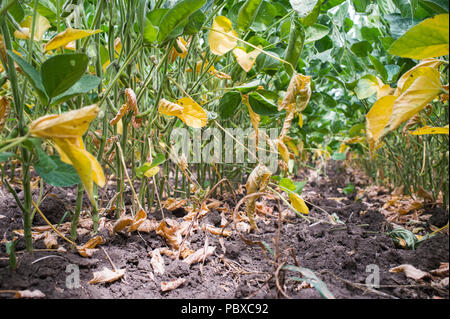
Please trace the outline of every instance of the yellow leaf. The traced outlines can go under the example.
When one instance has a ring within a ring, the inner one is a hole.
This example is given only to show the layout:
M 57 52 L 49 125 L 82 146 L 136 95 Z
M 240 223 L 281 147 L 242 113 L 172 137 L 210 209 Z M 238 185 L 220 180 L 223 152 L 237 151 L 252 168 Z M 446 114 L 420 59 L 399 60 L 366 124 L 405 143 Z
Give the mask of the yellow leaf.
M 179 52 L 174 48 L 173 47 L 169 55 L 170 62 L 173 63 L 176 59 L 178 57 L 185 58 L 187 54 L 189 45 L 182 37 L 178 37 L 176 41 L 177 43 L 178 48 L 181 50 L 181 53 Z
M 178 100 L 176 103 L 183 107 L 183 111 L 182 115 L 178 117 L 187 125 L 194 128 L 200 128 L 206 125 L 208 120 L 207 115 L 204 109 L 192 99 L 187 97 L 185 97 Z
M 441 89 L 440 74 L 437 70 L 431 67 L 422 67 L 411 73 L 410 77 L 412 81 L 405 81 L 404 88 L 400 96 L 395 100 L 392 112 L 392 116 L 383 133 L 384 134 L 395 129 L 401 124 L 409 119 L 420 111 L 437 96 Z
M 394 104 L 396 97 L 392 95 L 388 95 L 381 98 L 375 102 L 371 109 L 366 116 L 366 133 L 370 149 L 373 151 L 382 135 L 384 129 L 391 117 Z
M 262 164 L 258 164 L 251 173 L 248 178 L 247 182 L 245 186 L 247 190 L 247 195 L 255 193 L 264 191 L 268 184 L 272 174 L 267 167 Z M 247 216 L 251 225 L 252 229 L 258 229 L 254 217 L 255 208 L 256 204 L 257 196 L 246 199 L 246 206 Z
M 96 117 L 100 110 L 95 104 L 77 110 L 73 110 L 59 115 L 50 115 L 44 116 L 34 121 L 30 125 L 30 133 L 36 136 L 46 138 L 51 138 L 55 137 L 60 138 L 76 138 L 85 134 L 91 121 Z
M 105 179 L 103 171 L 100 165 L 95 157 L 84 149 L 84 145 L 79 145 L 80 143 L 76 139 L 60 138 L 52 138 L 56 145 L 56 149 L 61 155 L 61 160 L 69 164 L 73 165 L 79 176 L 82 182 L 90 200 L 94 204 L 93 189 L 93 181 L 102 188 L 105 184 Z M 81 136 L 77 139 L 81 141 Z
M 217 16 L 214 20 L 211 28 L 220 32 L 213 31 L 211 30 L 209 34 L 209 44 L 211 52 L 219 56 L 224 54 L 236 47 L 237 43 L 237 33 L 233 30 L 231 21 L 224 16 Z
M 51 26 L 48 20 L 44 17 L 38 14 L 37 19 L 35 24 L 34 41 L 41 41 L 44 34 Z M 24 21 L 20 25 L 21 29 L 14 32 L 14 36 L 19 39 L 29 39 L 31 35 L 31 31 L 33 18 L 32 16 L 27 16 Z
M 103 242 L 103 240 L 101 236 L 96 236 L 92 238 L 87 242 L 81 246 L 78 246 L 76 247 L 79 254 L 84 257 L 91 257 L 94 252 L 96 251 L 95 247 L 99 245 Z
M 307 205 L 306 205 L 304 201 L 298 194 L 294 193 L 290 193 L 289 196 L 290 201 L 293 207 L 299 212 L 305 215 L 309 214 L 309 209 Z
M 1 133 L 5 125 L 10 113 L 10 105 L 9 100 L 5 97 L 0 97 L 0 133 Z
M 160 170 L 161 169 L 157 166 L 154 167 L 149 169 L 144 173 L 145 176 L 150 178 L 151 177 L 157 174 Z
M 161 114 L 168 116 L 176 116 L 180 117 L 183 113 L 184 109 L 183 107 L 175 103 L 173 103 L 165 99 L 161 99 L 158 104 L 158 112 Z
M 279 111 L 283 109 L 288 110 L 295 106 L 297 114 L 301 112 L 306 108 L 311 96 L 311 88 L 310 83 L 311 77 L 295 73 L 291 79 L 291 80 L 285 95 L 279 107 Z
M 44 48 L 46 52 L 47 51 L 52 50 L 68 44 L 73 41 L 92 35 L 103 31 L 99 30 L 83 30 L 79 29 L 67 28 L 66 30 L 58 34 L 54 37 L 46 44 Z
M 278 139 L 275 142 L 277 146 L 279 152 L 283 161 L 287 164 L 288 164 L 290 156 L 289 150 L 288 149 L 284 142 Z
M 449 135 L 449 125 L 442 127 L 432 127 L 426 126 L 418 129 L 410 133 L 413 135 L 418 135 L 437 134 L 444 134 Z
M 297 156 L 299 156 L 299 152 L 295 144 L 294 143 L 292 138 L 286 135 L 286 136 L 283 137 L 283 141 L 292 152 Z M 301 117 L 301 114 L 300 115 Z
M 299 115 L 298 123 L 301 128 L 303 127 L 303 118 L 301 112 Z
M 256 59 L 261 52 L 260 50 L 256 50 L 256 49 L 249 53 L 248 53 L 244 50 L 240 48 L 235 48 L 233 51 L 235 57 L 239 65 L 243 68 L 245 72 L 249 72 L 252 68 L 256 61 Z
M 247 107 L 252 125 L 255 131 L 257 136 L 258 136 L 258 131 L 260 120 L 260 116 L 252 110 L 251 106 L 249 103 L 248 99 L 248 95 L 243 95 L 242 98 L 243 103 L 247 106 Z
M 410 78 L 412 73 L 418 69 L 424 67 L 429 67 L 437 69 L 442 62 L 443 61 L 432 58 L 429 58 L 427 59 L 421 60 L 420 63 L 415 66 L 403 74 L 399 80 L 397 82 L 397 87 L 395 90 L 394 94 L 395 96 L 399 96 L 405 89 L 405 85 L 406 81 Z

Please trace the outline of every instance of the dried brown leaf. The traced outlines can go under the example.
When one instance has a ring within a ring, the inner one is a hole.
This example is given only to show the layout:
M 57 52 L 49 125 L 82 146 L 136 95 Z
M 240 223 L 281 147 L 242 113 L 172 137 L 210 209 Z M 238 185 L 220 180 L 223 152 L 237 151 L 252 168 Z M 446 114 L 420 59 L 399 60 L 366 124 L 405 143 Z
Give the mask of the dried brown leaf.
M 202 248 L 198 250 L 189 256 L 182 261 L 188 264 L 191 265 L 195 263 L 201 262 L 213 254 L 216 248 L 215 246 L 209 246 L 205 248 Z
M 91 257 L 96 250 L 98 250 L 94 248 L 99 245 L 103 242 L 103 240 L 101 236 L 96 236 L 92 238 L 82 246 L 77 246 L 78 253 L 82 256 L 85 257 Z
M 164 260 L 160 252 L 160 249 L 156 249 L 152 251 L 152 257 L 150 262 L 155 273 L 162 275 L 165 271 L 165 267 Z
M 121 269 L 111 270 L 106 267 L 104 267 L 102 271 L 94 272 L 93 275 L 93 279 L 92 279 L 88 282 L 89 284 L 106 283 L 112 282 L 117 280 L 123 277 L 125 273 L 125 269 Z
M 406 276 L 413 279 L 417 281 L 425 278 L 430 276 L 429 273 L 420 270 L 409 264 L 403 264 L 401 265 L 390 269 L 389 272 L 396 273 L 404 272 Z
M 45 233 L 44 239 L 44 243 L 47 249 L 54 249 L 58 248 L 57 238 L 54 234 L 49 231 Z
M 45 298 L 46 295 L 39 290 L 32 290 L 34 291 L 28 290 L 23 290 L 19 291 L 16 291 L 14 297 L 17 298 Z
M 186 280 L 187 279 L 182 278 L 178 278 L 178 279 L 171 281 L 167 282 L 165 281 L 161 282 L 161 291 L 164 292 L 173 290 L 177 288 L 183 284 Z

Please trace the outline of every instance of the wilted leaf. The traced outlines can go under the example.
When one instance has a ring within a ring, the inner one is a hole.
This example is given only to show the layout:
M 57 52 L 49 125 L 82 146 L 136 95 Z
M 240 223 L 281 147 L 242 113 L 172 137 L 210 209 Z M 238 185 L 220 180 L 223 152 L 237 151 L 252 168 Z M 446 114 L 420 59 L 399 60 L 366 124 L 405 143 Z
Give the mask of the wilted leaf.
M 187 201 L 186 199 L 180 199 L 172 198 L 168 198 L 168 199 L 162 202 L 164 208 L 170 211 L 173 211 L 182 207 L 186 205 Z
M 406 276 L 413 279 L 417 281 L 425 278 L 430 276 L 429 273 L 420 270 L 411 265 L 407 264 L 402 264 L 402 265 L 389 269 L 389 272 L 393 273 L 397 273 L 404 272 Z
M 44 17 L 38 14 L 37 15 L 37 19 L 35 24 L 34 41 L 41 41 L 44 34 L 51 26 L 48 20 Z M 31 30 L 32 26 L 33 18 L 32 16 L 27 16 L 24 21 L 20 25 L 21 29 L 14 32 L 14 36 L 19 39 L 29 39 L 31 35 Z
M 182 261 L 190 265 L 195 264 L 193 263 L 203 262 L 207 258 L 213 254 L 216 248 L 215 246 L 207 246 L 209 247 L 198 249 L 197 251 L 186 258 Z
M 431 67 L 422 67 L 411 73 L 410 78 L 414 80 L 410 84 L 408 79 L 405 83 L 401 95 L 395 100 L 392 111 L 392 115 L 383 133 L 383 135 L 395 129 L 401 124 L 409 119 L 420 111 L 437 96 L 441 89 L 440 74 L 437 70 Z
M 161 282 L 161 291 L 164 292 L 173 290 L 177 288 L 183 284 L 186 280 L 185 278 L 178 278 L 178 279 L 171 281 L 167 282 L 165 281 Z
M 187 56 L 188 48 L 189 44 L 181 37 L 178 37 L 176 41 L 176 44 L 181 52 L 179 52 L 176 48 L 172 48 L 172 49 L 169 55 L 169 59 L 172 64 L 176 59 L 178 57 L 184 58 Z
M 229 230 L 212 226 L 213 225 L 204 225 L 203 223 L 202 228 L 203 230 L 207 230 L 208 231 L 212 234 L 220 236 L 228 237 L 232 235 L 232 232 Z
M 90 284 L 107 283 L 115 281 L 123 277 L 125 273 L 125 269 L 123 269 L 111 270 L 106 267 L 104 267 L 102 271 L 94 272 L 93 275 L 93 279 L 91 279 L 88 283 Z
M 290 201 L 293 207 L 299 212 L 305 215 L 309 214 L 309 209 L 307 205 L 306 205 L 304 201 L 298 194 L 294 193 L 290 193 L 289 196 Z
M 113 232 L 116 233 L 124 229 L 133 223 L 133 218 L 129 216 L 122 216 L 114 223 Z
M 245 72 L 249 72 L 252 68 L 254 65 L 256 61 L 256 59 L 261 52 L 260 50 L 256 50 L 256 49 L 249 53 L 248 53 L 244 50 L 240 48 L 236 48 L 232 51 L 239 65 L 243 68 Z
M 156 167 L 153 167 L 147 170 L 144 174 L 144 176 L 148 177 L 149 178 L 157 174 L 160 170 L 159 166 L 154 166 Z
M 96 236 L 92 238 L 82 246 L 78 246 L 76 247 L 79 254 L 84 257 L 91 257 L 96 250 L 98 250 L 94 248 L 99 245 L 103 242 L 103 240 L 101 236 Z
M 5 97 L 0 97 L 0 135 L 5 125 L 10 113 L 10 104 L 9 100 Z
M 54 249 L 58 248 L 57 237 L 49 231 L 45 233 L 44 242 L 45 245 L 47 249 Z
M 237 33 L 233 30 L 231 21 L 227 17 L 223 16 L 217 16 L 214 20 L 211 28 L 220 32 L 213 31 L 211 30 L 209 34 L 209 44 L 211 52 L 219 56 L 224 54 L 236 47 L 237 43 Z
M 376 101 L 376 102 L 366 116 L 366 132 L 369 145 L 371 151 L 373 151 L 377 145 L 380 138 L 382 137 L 384 129 L 391 118 L 394 104 L 396 97 L 392 95 L 388 95 L 383 97 Z
M 128 227 L 127 231 L 130 232 L 136 231 L 147 218 L 147 213 L 141 208 L 135 216 L 133 220 L 131 225 Z
M 267 167 L 262 164 L 258 164 L 252 172 L 248 178 L 247 182 L 245 186 L 247 190 L 247 195 L 254 194 L 252 193 L 260 192 L 264 191 L 268 184 L 272 174 Z M 249 219 L 250 224 L 253 229 L 258 229 L 254 218 L 255 204 L 257 199 L 256 195 L 252 197 L 247 199 L 246 204 L 247 216 Z
M 66 30 L 58 34 L 51 39 L 45 46 L 45 51 L 47 51 L 55 49 L 66 45 L 71 42 L 103 31 L 99 30 L 83 30 L 79 29 L 67 28 Z
M 158 112 L 161 114 L 168 116 L 175 116 L 180 117 L 183 113 L 184 108 L 181 106 L 175 103 L 173 103 L 165 99 L 161 99 L 158 104 Z
M 204 109 L 192 99 L 187 97 L 185 97 L 178 100 L 176 103 L 183 107 L 183 112 L 181 116 L 179 116 L 182 121 L 187 125 L 194 128 L 200 128 L 206 125 L 208 121 L 207 115 Z
M 413 135 L 419 135 L 438 134 L 442 134 L 449 135 L 449 125 L 442 127 L 432 127 L 426 126 L 418 129 L 412 132 L 409 132 Z
M 34 291 L 28 290 L 23 290 L 19 291 L 16 291 L 14 297 L 17 298 L 45 298 L 46 295 L 39 290 L 32 290 Z
M 306 76 L 299 74 L 295 73 L 292 77 L 285 95 L 278 109 L 281 110 L 289 110 L 295 107 L 296 112 L 299 113 L 303 111 L 306 107 L 310 99 L 312 93 L 310 79 L 311 81 L 311 76 Z
M 150 262 L 152 266 L 154 272 L 161 275 L 164 274 L 165 270 L 165 266 L 163 257 L 162 257 L 159 249 L 156 249 L 152 251 L 152 257 Z
M 397 87 L 393 95 L 398 96 L 405 90 L 404 86 L 407 81 L 411 82 L 410 78 L 411 78 L 412 73 L 416 71 L 418 69 L 424 67 L 430 67 L 436 69 L 443 63 L 442 60 L 440 60 L 432 58 L 427 58 L 429 59 L 424 59 L 422 60 L 415 66 L 403 74 L 397 82 Z
M 57 115 L 47 115 L 39 118 L 30 124 L 30 131 L 33 135 L 44 138 L 77 138 L 85 134 L 91 121 L 95 119 L 100 110 L 95 103 L 94 105 L 88 106 L 75 110 L 70 111 Z

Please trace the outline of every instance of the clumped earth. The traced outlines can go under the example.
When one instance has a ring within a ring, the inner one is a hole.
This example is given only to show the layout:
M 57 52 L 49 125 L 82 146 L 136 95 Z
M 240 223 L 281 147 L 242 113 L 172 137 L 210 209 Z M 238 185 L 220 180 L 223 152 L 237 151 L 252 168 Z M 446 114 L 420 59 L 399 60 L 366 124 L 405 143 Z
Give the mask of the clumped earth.
M 300 172 L 298 179 L 309 179 L 302 194 L 309 203 L 310 217 L 325 221 L 333 217 L 334 223 L 316 222 L 308 223 L 300 217 L 286 214 L 279 226 L 278 212 L 279 206 L 283 212 L 287 208 L 270 198 L 260 199 L 268 214 L 260 214 L 258 221 L 259 233 L 243 234 L 246 239 L 263 242 L 274 249 L 278 246 L 280 254 L 276 263 L 272 255 L 257 245 L 251 246 L 246 244 L 235 230 L 230 237 L 219 240 L 219 236 L 198 230 L 190 238 L 191 248 L 195 250 L 204 247 L 206 239 L 210 246 L 216 246 L 215 252 L 203 262 L 189 265 L 182 261 L 164 256 L 165 270 L 163 275 L 154 274 L 148 253 L 157 248 L 167 247 L 166 240 L 154 232 L 146 233 L 117 234 L 101 245 L 91 258 L 82 257 L 59 239 L 59 244 L 66 248 L 68 252 L 40 251 L 26 254 L 23 239 L 17 241 L 17 269 L 10 271 L 4 243 L 0 251 L 0 290 L 40 290 L 49 298 L 181 298 L 185 299 L 248 298 L 321 298 L 319 292 L 307 284 L 295 281 L 290 278 L 300 274 L 290 271 L 277 271 L 282 262 L 308 268 L 314 272 L 326 285 L 335 298 L 449 298 L 448 279 L 446 286 L 439 285 L 430 277 L 417 281 L 408 277 L 403 273 L 393 273 L 388 270 L 405 263 L 427 272 L 440 268 L 440 263 L 449 261 L 449 243 L 447 234 L 440 233 L 420 244 L 416 250 L 398 249 L 386 234 L 392 227 L 379 212 L 384 203 L 366 195 L 361 201 L 355 202 L 355 192 L 346 196 L 341 190 L 352 182 L 357 189 L 367 186 L 364 178 L 357 178 L 353 172 L 348 172 L 341 164 L 331 163 L 325 173 L 313 175 L 309 172 Z M 76 188 L 52 189 L 56 197 L 48 197 L 41 203 L 41 209 L 53 223 L 58 223 L 67 208 L 75 204 Z M 21 214 L 12 197 L 4 189 L 0 189 L 0 233 L 4 239 L 13 229 L 22 229 Z M 111 266 L 108 256 L 117 268 L 126 269 L 125 277 L 114 282 L 103 284 L 88 284 L 95 272 Z M 80 272 L 80 288 L 66 288 L 66 267 L 70 264 L 78 265 Z M 380 287 L 374 290 L 363 286 L 374 264 L 379 269 Z M 429 207 L 425 213 L 432 215 L 431 221 L 445 224 L 448 220 L 448 214 L 444 209 Z M 165 292 L 161 292 L 161 282 L 174 280 L 182 277 L 186 281 L 178 288 Z M 218 226 L 221 219 L 217 211 L 212 210 L 202 219 L 209 224 Z M 182 220 L 183 210 L 172 213 L 165 211 L 165 217 Z M 77 239 L 78 244 L 86 242 L 91 236 L 87 234 Z M 41 241 L 35 241 L 35 249 L 45 248 Z M 233 200 L 217 195 L 218 199 L 232 204 Z M 1 298 L 12 298 L 14 294 L 2 293 Z M 35 225 L 44 225 L 42 219 L 36 218 Z M 161 213 L 148 216 L 161 218 Z M 275 280 L 275 273 L 280 280 Z

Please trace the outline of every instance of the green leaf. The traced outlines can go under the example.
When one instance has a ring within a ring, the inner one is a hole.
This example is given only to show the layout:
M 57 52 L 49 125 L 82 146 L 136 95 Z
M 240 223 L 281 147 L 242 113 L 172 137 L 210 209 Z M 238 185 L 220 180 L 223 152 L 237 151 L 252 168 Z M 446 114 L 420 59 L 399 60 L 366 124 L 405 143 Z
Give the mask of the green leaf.
M 21 23 L 25 16 L 25 12 L 22 6 L 19 1 L 17 1 L 8 9 L 8 13 L 10 13 L 16 22 Z
M 354 7 L 356 12 L 362 13 L 366 13 L 367 6 L 369 5 L 370 1 L 368 0 L 353 0 L 351 1 Z
M 78 53 L 76 54 L 61 54 L 50 58 L 43 63 L 41 67 L 41 77 L 48 96 L 50 99 L 61 94 L 73 86 L 81 77 L 85 73 L 88 63 L 88 56 L 83 53 Z
M 359 57 L 366 57 L 373 49 L 372 45 L 367 41 L 359 41 L 361 42 L 354 43 L 351 47 L 351 51 L 356 55 Z
M 26 78 L 28 79 L 35 90 L 42 103 L 42 104 L 46 105 L 48 101 L 48 98 L 42 81 L 41 74 L 31 65 L 29 63 L 13 52 L 7 49 L 7 55 L 11 58 L 19 65 L 23 72 Z
M 349 135 L 350 137 L 354 137 L 360 135 L 361 130 L 365 129 L 365 123 L 360 123 L 353 125 L 349 130 Z
M 332 158 L 332 159 L 336 161 L 345 160 L 346 158 L 346 154 L 344 153 L 333 153 Z
M 240 86 L 233 88 L 244 94 L 246 94 L 252 91 L 255 91 L 260 85 L 260 80 L 257 80 L 250 82 Z
M 410 29 L 393 43 L 389 49 L 389 53 L 395 55 L 402 57 L 416 59 L 418 60 L 428 58 L 449 55 L 449 14 L 441 14 L 425 20 Z
M 312 13 L 318 2 L 322 2 L 318 0 L 290 0 L 289 2 L 294 10 L 297 11 L 300 18 L 305 18 L 310 14 Z
M 233 115 L 234 115 L 237 108 L 240 104 L 242 99 L 241 94 L 240 92 L 236 91 L 232 91 L 225 93 L 220 100 L 218 108 L 219 114 L 221 118 L 225 119 L 229 118 Z
M 285 265 L 282 269 L 301 273 L 304 278 L 294 277 L 289 277 L 292 279 L 298 281 L 306 281 L 313 285 L 316 290 L 320 293 L 323 298 L 330 299 L 336 299 L 333 295 L 328 289 L 325 283 L 316 276 L 314 272 L 307 268 L 303 267 L 299 267 L 291 265 Z
M 59 104 L 63 102 L 80 94 L 84 94 L 98 87 L 101 81 L 101 79 L 96 76 L 90 75 L 83 75 L 79 81 L 78 81 L 71 87 L 60 95 L 54 97 L 51 102 L 51 105 Z
M 189 17 L 188 22 L 184 28 L 184 34 L 191 35 L 193 35 L 199 32 L 203 25 L 206 19 L 205 15 L 204 14 L 200 9 L 193 14 Z
M 287 189 L 293 192 L 296 189 L 296 185 L 293 183 L 291 179 L 287 178 L 282 178 L 279 182 L 279 186 Z
M 306 27 L 313 25 L 317 20 L 320 13 L 321 8 L 322 4 L 322 0 L 318 0 L 316 4 L 311 12 L 305 17 L 300 19 L 301 23 Z
M 249 94 L 249 102 L 251 107 L 254 112 L 260 115 L 269 116 L 271 116 L 279 113 L 278 110 L 277 106 L 268 100 L 263 96 L 257 92 L 253 92 Z
M 41 146 L 42 140 L 37 138 L 30 138 L 29 140 L 33 145 L 38 154 L 39 160 L 34 164 L 34 168 L 37 174 L 42 177 L 45 182 L 51 185 L 58 187 L 65 187 L 81 183 L 78 174 L 73 166 L 62 162 L 59 157 L 55 155 L 49 156 L 42 150 Z
M 237 28 L 241 30 L 245 30 L 249 28 L 251 26 L 255 19 L 257 15 L 263 1 L 261 0 L 247 0 L 242 6 L 239 10 L 237 18 Z
M 375 57 L 371 55 L 369 55 L 369 58 L 376 71 L 377 71 L 385 83 L 387 81 L 388 75 L 387 71 L 384 65 Z
M 158 31 L 158 27 L 157 27 L 148 19 L 146 19 L 143 36 L 145 42 L 152 43 L 156 41 L 157 39 Z
M 48 166 L 41 166 L 42 162 L 38 161 L 34 166 L 36 173 L 47 183 L 53 186 L 58 187 L 66 187 L 82 183 L 74 167 L 61 161 L 59 157 L 55 155 L 51 155 L 45 162 L 53 162 L 54 168 L 49 171 L 47 170 Z
M 305 44 L 314 42 L 321 39 L 329 34 L 330 30 L 328 27 L 320 24 L 314 24 L 306 28 L 305 33 Z
M 183 24 L 187 23 L 188 19 L 192 14 L 198 10 L 205 4 L 206 0 L 185 0 L 179 2 L 166 13 L 162 19 L 162 23 L 159 26 L 159 30 L 157 38 L 158 42 L 161 43 L 168 38 L 171 33 Z
M 14 153 L 8 152 L 1 152 L 0 155 L 0 163 L 5 162 L 11 157 L 15 154 Z
M 343 189 L 344 194 L 348 195 L 354 192 L 355 189 L 354 184 L 350 184 L 348 185 L 344 188 Z

